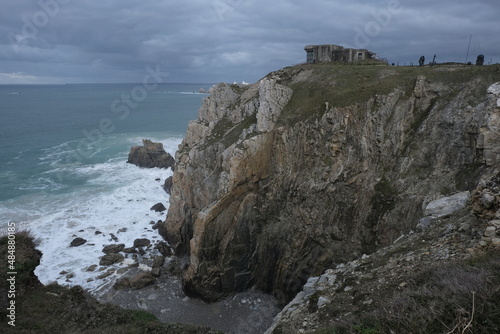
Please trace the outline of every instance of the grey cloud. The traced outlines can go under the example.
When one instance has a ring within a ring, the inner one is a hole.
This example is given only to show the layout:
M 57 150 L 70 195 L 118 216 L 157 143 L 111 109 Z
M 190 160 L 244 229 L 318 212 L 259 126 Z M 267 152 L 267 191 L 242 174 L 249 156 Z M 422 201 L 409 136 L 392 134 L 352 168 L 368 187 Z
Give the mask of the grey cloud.
M 176 82 L 255 81 L 272 70 L 305 61 L 305 53 L 303 47 L 307 44 L 340 44 L 348 46 L 362 46 L 374 51 L 392 62 L 408 63 L 417 61 L 420 55 L 438 55 L 438 61 L 464 61 L 469 37 L 473 35 L 470 60 L 479 52 L 484 53 L 487 61 L 500 62 L 498 18 L 500 11 L 496 1 L 443 0 L 439 2 L 426 0 L 419 1 L 403 0 L 351 1 L 311 0 L 307 2 L 296 0 L 211 0 L 161 1 L 109 0 L 40 0 L 44 5 L 58 3 L 57 13 L 46 13 L 47 23 L 43 22 L 44 9 L 37 2 L 26 0 L 8 1 L 3 0 L 0 23 L 0 74 L 0 83 L 9 83 L 9 77 L 34 82 L 120 82 L 141 80 L 146 66 L 160 64 L 163 70 L 172 73 L 168 79 Z M 22 36 L 28 31 L 26 20 L 35 25 L 36 33 L 31 36 Z M 19 39 L 13 43 L 12 35 Z M 33 20 L 38 18 L 38 27 Z

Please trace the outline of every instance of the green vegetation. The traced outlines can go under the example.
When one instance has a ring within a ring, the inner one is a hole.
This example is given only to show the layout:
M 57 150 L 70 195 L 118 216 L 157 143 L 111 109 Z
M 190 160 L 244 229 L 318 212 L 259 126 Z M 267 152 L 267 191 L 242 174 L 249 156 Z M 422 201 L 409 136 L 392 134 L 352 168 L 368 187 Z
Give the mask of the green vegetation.
M 1 237 L 0 242 L 0 251 L 4 264 L 1 269 L 0 297 L 0 315 L 2 319 L 0 326 L 0 333 L 14 333 L 18 332 L 38 334 L 49 333 L 83 333 L 87 334 L 98 333 L 173 333 L 186 333 L 199 334 L 216 332 L 206 328 L 176 324 L 164 324 L 158 321 L 154 315 L 143 311 L 126 310 L 112 304 L 102 304 L 88 294 L 79 286 L 68 288 L 53 284 L 46 286 L 41 285 L 33 272 L 39 261 L 42 254 L 36 250 L 32 237 L 28 233 L 24 232 L 15 235 L 16 271 L 16 292 L 15 303 L 15 327 L 8 325 L 7 308 L 10 302 L 7 298 L 9 287 L 6 276 L 8 271 L 5 265 L 7 257 L 8 243 L 7 237 Z
M 255 113 L 245 119 L 241 122 L 236 124 L 231 123 L 228 119 L 221 119 L 215 126 L 212 132 L 210 139 L 206 141 L 205 145 L 203 149 L 214 144 L 218 142 L 222 143 L 224 147 L 228 147 L 237 142 L 243 130 L 250 127 L 252 124 L 256 124 L 257 121 Z
M 478 67 L 474 66 L 454 67 L 439 66 L 431 67 L 405 67 L 348 65 L 336 63 L 324 63 L 320 64 L 307 64 L 286 68 L 278 72 L 283 79 L 281 83 L 295 91 L 290 101 L 283 111 L 280 121 L 285 124 L 290 124 L 313 117 L 321 117 L 325 111 L 325 105 L 327 101 L 330 107 L 344 107 L 364 103 L 377 94 L 385 95 L 398 88 L 402 89 L 405 94 L 411 94 L 415 85 L 416 76 L 425 75 L 429 81 L 445 84 L 458 84 L 468 82 L 477 78 L 481 78 L 474 92 L 476 98 L 482 97 L 486 92 L 487 87 L 493 83 L 500 80 L 500 69 L 497 65 Z M 300 75 L 304 76 L 303 80 L 296 81 Z M 418 126 L 418 119 L 414 125 Z
M 360 334 L 405 333 L 419 334 L 500 333 L 500 263 L 500 250 L 494 249 L 481 255 L 465 260 L 438 265 L 416 274 L 408 279 L 406 287 L 401 291 L 389 290 L 387 295 L 379 300 L 373 313 L 367 313 L 357 314 L 364 319 L 355 321 L 355 317 L 334 327 L 318 330 L 314 334 L 335 334 L 339 333 Z

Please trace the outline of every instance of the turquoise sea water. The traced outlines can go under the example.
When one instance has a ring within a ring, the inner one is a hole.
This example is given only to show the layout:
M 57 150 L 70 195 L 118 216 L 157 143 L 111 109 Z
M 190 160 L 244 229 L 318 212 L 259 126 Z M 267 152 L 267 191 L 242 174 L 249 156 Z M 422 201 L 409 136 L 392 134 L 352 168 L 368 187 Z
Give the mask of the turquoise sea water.
M 147 91 L 147 96 L 139 95 L 134 89 L 138 85 L 130 84 L 113 85 L 26 85 L 0 86 L 0 202 L 39 191 L 73 191 L 73 187 L 83 184 L 85 180 L 56 173 L 47 173 L 67 164 L 82 165 L 102 163 L 110 159 L 122 156 L 130 147 L 130 141 L 142 136 L 155 135 L 162 138 L 178 138 L 184 135 L 189 120 L 194 119 L 197 111 L 205 94 L 197 94 L 199 88 L 208 88 L 210 85 L 161 85 L 152 91 Z
M 29 229 L 38 240 L 44 255 L 36 273 L 44 284 L 53 281 L 78 284 L 91 289 L 97 285 L 83 269 L 94 262 L 101 254 L 102 245 L 109 243 L 105 236 L 126 226 L 127 231 L 117 235 L 121 242 L 128 243 L 139 237 L 157 238 L 157 231 L 151 231 L 148 225 L 151 220 L 164 219 L 161 215 L 148 210 L 154 204 L 161 201 L 168 207 L 168 196 L 161 187 L 165 178 L 172 174 L 170 170 L 144 169 L 125 163 L 131 146 L 140 145 L 143 137 L 162 142 L 167 152 L 174 154 L 185 133 L 189 120 L 195 119 L 205 94 L 198 94 L 200 88 L 208 89 L 211 84 L 165 84 L 148 91 L 135 84 L 101 84 L 91 85 L 0 85 L 0 229 L 14 221 L 18 229 Z M 78 248 L 68 248 L 69 244 L 74 237 L 86 238 L 91 246 L 85 245 Z M 58 273 L 63 270 L 72 272 L 76 275 L 70 282 Z M 103 233 L 96 236 L 97 229 Z

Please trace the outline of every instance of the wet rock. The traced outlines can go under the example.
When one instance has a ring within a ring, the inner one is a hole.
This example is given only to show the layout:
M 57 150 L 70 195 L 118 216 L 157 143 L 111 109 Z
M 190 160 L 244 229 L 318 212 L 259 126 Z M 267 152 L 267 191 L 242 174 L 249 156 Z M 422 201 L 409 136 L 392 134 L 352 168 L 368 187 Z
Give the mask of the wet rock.
M 139 289 L 151 284 L 155 282 L 155 277 L 149 272 L 140 272 L 130 277 L 125 277 L 120 279 L 114 284 L 114 288 L 118 290 L 131 289 Z
M 150 245 L 151 245 L 151 241 L 149 239 L 145 238 L 139 238 L 134 240 L 134 246 L 135 248 L 142 247 L 146 247 Z
M 115 269 L 113 268 L 108 269 L 105 273 L 104 273 L 96 277 L 99 279 L 103 279 L 110 276 L 115 273 Z
M 155 143 L 147 139 L 143 139 L 143 146 L 133 146 L 130 151 L 127 163 L 131 163 L 140 167 L 151 168 L 173 168 L 175 164 L 175 160 L 169 153 L 165 152 L 164 148 L 162 143 Z
M 91 272 L 95 271 L 97 267 L 97 265 L 93 264 L 95 265 L 92 265 L 86 268 L 86 271 Z
M 158 203 L 154 205 L 149 209 L 152 211 L 158 212 L 162 212 L 166 210 L 165 206 L 161 203 Z
M 107 254 L 102 257 L 101 258 L 99 264 L 99 265 L 103 266 L 107 266 L 112 265 L 116 263 L 121 262 L 124 260 L 124 256 L 118 253 L 110 253 L 112 254 Z
M 125 273 L 130 269 L 128 268 L 120 268 L 115 272 L 119 275 L 121 275 Z
M 133 247 L 126 247 L 128 248 L 125 248 L 124 247 L 123 252 L 128 253 L 135 253 L 136 251 L 137 250 Z
M 102 250 L 105 254 L 118 253 L 122 251 L 124 249 L 125 245 L 123 244 L 112 244 L 110 245 L 106 245 Z
M 164 241 L 160 241 L 159 243 L 155 245 L 155 248 L 165 257 L 171 256 L 172 254 L 172 250 L 169 245 L 165 242 Z
M 87 241 L 88 240 L 79 237 L 77 238 L 75 238 L 72 242 L 71 240 L 70 247 L 77 247 L 82 245 L 86 243 Z

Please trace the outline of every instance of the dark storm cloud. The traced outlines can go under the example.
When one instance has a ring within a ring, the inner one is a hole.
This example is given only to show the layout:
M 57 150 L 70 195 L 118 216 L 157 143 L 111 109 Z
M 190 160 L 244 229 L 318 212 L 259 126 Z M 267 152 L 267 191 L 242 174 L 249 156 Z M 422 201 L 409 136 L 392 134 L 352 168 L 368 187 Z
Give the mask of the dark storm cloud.
M 11 1 L 1 0 L 0 39 L 0 83 L 44 82 L 133 82 L 142 80 L 147 66 L 159 66 L 171 75 L 166 80 L 175 82 L 255 81 L 272 70 L 302 62 L 305 58 L 304 46 L 308 44 L 339 44 L 351 47 L 367 48 L 392 62 L 407 63 L 416 62 L 421 54 L 430 60 L 435 53 L 438 61 L 465 61 L 469 38 L 473 36 L 468 60 L 474 61 L 478 53 L 485 53 L 487 62 L 500 62 L 498 18 L 500 11 L 496 1 L 480 1 L 446 0 L 442 1 L 412 0 L 343 1 L 311 0 L 306 2 L 295 0 L 191 0 L 181 1 L 93 0 L 83 1 L 69 0 Z

